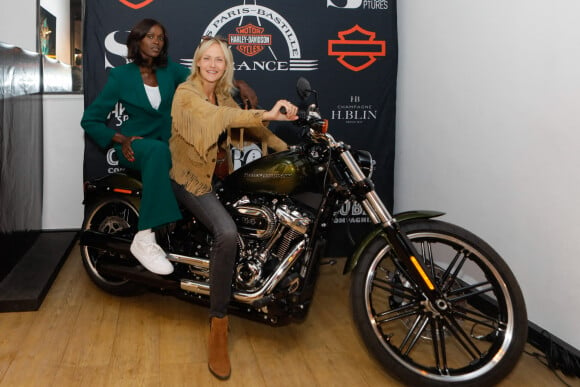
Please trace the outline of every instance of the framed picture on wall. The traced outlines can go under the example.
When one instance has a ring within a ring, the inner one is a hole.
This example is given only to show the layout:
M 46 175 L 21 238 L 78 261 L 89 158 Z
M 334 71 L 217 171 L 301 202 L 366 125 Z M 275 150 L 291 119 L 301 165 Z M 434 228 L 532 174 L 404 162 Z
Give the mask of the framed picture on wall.
M 39 30 L 40 50 L 41 54 L 45 55 L 52 58 L 56 59 L 56 17 L 49 12 L 44 8 L 40 6 L 40 12 L 39 25 L 38 32 Z

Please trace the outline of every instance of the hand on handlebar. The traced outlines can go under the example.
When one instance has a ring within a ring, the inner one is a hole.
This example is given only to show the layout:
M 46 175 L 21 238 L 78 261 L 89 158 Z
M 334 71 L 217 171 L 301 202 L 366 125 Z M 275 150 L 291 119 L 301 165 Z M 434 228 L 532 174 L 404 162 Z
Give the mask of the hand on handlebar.
M 271 121 L 293 121 L 298 119 L 298 107 L 286 100 L 278 100 L 271 110 L 265 112 L 263 118 L 264 120 Z

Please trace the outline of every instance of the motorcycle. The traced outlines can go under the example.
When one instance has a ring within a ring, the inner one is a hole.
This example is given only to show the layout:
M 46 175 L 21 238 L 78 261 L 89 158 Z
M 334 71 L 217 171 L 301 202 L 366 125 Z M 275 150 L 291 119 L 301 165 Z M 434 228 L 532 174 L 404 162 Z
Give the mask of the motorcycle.
M 299 78 L 297 90 L 305 108 L 296 123 L 303 131 L 302 141 L 288 150 L 267 155 L 239 168 L 215 184 L 215 192 L 238 225 L 238 249 L 233 278 L 230 312 L 272 326 L 279 326 L 305 320 L 312 301 L 319 267 L 325 256 L 325 244 L 332 219 L 346 201 L 359 202 L 375 227 L 346 260 L 343 272 L 351 275 L 350 304 L 355 324 L 368 350 L 387 371 L 407 385 L 454 386 L 493 385 L 505 377 L 517 363 L 527 338 L 527 317 L 524 299 L 516 278 L 499 254 L 483 240 L 461 227 L 436 219 L 445 214 L 434 211 L 413 211 L 391 215 L 374 189 L 372 178 L 374 164 L 371 155 L 334 139 L 327 131 L 328 123 L 320 114 L 317 93 L 306 79 Z M 176 269 L 170 276 L 160 276 L 143 269 L 128 250 L 137 229 L 142 182 L 130 174 L 118 173 L 90 181 L 86 186 L 85 202 L 87 210 L 80 237 L 82 261 L 91 280 L 104 291 L 121 296 L 133 295 L 154 289 L 209 306 L 209 253 L 212 243 L 211 234 L 184 209 L 183 219 L 157 232 L 157 239 Z

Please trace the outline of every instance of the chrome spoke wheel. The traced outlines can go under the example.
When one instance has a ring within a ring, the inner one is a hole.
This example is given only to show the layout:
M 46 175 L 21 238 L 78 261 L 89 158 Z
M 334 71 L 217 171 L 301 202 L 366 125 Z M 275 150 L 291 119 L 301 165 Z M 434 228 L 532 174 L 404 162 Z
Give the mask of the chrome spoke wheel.
M 501 378 L 515 365 L 527 336 L 527 320 L 521 292 L 513 276 L 501 258 L 484 242 L 466 231 L 442 222 L 426 221 L 414 223 L 404 229 L 420 255 L 425 268 L 433 279 L 440 297 L 433 301 L 428 300 L 406 272 L 404 266 L 383 238 L 379 238 L 361 259 L 354 278 L 352 294 L 360 298 L 352 300 L 356 320 L 368 347 L 391 368 L 395 365 L 397 374 L 408 382 L 418 383 L 467 385 L 479 381 L 492 380 L 492 375 Z

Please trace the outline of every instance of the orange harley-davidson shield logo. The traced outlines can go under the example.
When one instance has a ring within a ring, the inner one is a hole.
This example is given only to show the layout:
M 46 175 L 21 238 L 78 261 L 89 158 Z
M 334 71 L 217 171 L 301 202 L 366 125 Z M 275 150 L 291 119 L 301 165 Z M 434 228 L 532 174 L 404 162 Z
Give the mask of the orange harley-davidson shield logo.
M 236 34 L 229 34 L 229 43 L 233 46 L 240 52 L 246 56 L 253 56 L 263 51 L 265 46 L 270 46 L 272 42 L 272 36 L 268 34 L 263 34 L 265 28 L 256 26 L 250 23 L 250 24 L 236 28 Z
M 376 56 L 386 56 L 386 42 L 383 40 L 375 40 L 376 33 L 364 29 L 358 25 L 356 25 L 349 29 L 338 33 L 339 39 L 328 41 L 328 56 L 338 56 L 337 60 L 345 67 L 353 71 L 360 71 L 370 66 L 376 61 Z M 357 35 L 366 37 L 366 39 L 352 38 Z
M 144 0 L 139 2 L 135 1 L 123 0 L 119 0 L 119 2 L 133 9 L 139 9 L 144 7 L 148 5 L 154 1 L 155 0 Z

